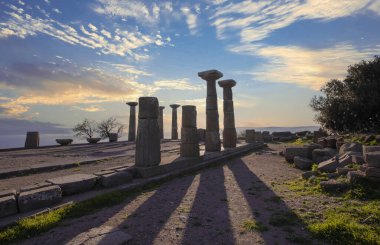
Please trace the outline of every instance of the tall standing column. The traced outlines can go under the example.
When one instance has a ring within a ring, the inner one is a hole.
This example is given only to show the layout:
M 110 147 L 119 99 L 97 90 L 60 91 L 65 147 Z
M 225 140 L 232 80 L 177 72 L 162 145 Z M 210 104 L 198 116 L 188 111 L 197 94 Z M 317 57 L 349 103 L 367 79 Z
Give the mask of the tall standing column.
M 164 139 L 164 130 L 163 115 L 163 111 L 165 107 L 166 106 L 160 106 L 159 109 L 159 113 L 158 122 L 160 130 L 160 139 Z
M 200 153 L 199 152 L 199 147 L 198 132 L 196 126 L 196 119 L 197 115 L 196 108 L 195 106 L 187 105 L 182 107 L 182 122 L 181 135 L 180 156 L 183 157 L 199 157 Z
M 216 70 L 207 70 L 209 71 L 198 72 L 198 76 L 207 81 L 207 87 L 206 110 L 206 133 L 205 146 L 205 150 L 210 152 L 221 151 L 221 145 L 219 129 L 219 118 L 217 101 L 216 84 L 216 80 L 224 76 L 222 73 Z
M 139 117 L 136 142 L 135 165 L 138 167 L 146 167 L 155 166 L 159 164 L 161 160 L 160 143 L 160 131 L 158 123 L 159 107 L 158 101 L 156 97 L 139 97 L 139 112 L 138 119 Z
M 135 141 L 136 129 L 136 109 L 135 107 L 139 104 L 136 102 L 127 102 L 126 104 L 130 106 L 130 113 L 129 124 L 128 141 Z
M 178 132 L 177 115 L 177 108 L 181 106 L 177 104 L 173 104 L 169 106 L 172 108 L 172 128 L 171 139 L 178 139 Z
M 233 102 L 232 87 L 236 86 L 236 81 L 235 81 L 231 79 L 227 80 L 223 80 L 218 82 L 219 86 L 223 88 L 223 99 L 224 121 L 223 140 L 223 144 L 224 148 L 232 148 L 236 147 L 236 143 L 237 137 L 235 125 L 234 110 Z

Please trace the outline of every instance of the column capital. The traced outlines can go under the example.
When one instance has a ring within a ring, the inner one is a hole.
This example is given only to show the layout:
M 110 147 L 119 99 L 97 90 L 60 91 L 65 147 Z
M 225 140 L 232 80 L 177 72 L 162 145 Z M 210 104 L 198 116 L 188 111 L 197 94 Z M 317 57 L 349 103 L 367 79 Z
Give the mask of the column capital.
M 182 105 L 176 104 L 171 104 L 170 106 L 171 108 L 176 109 Z
M 226 80 L 222 80 L 218 81 L 219 86 L 225 88 L 231 88 L 235 86 L 236 85 L 236 81 L 232 79 L 228 79 Z
M 160 111 L 161 110 L 165 109 L 165 106 L 159 106 Z
M 223 75 L 220 71 L 213 69 L 214 70 L 210 70 L 199 72 L 198 71 L 198 76 L 202 78 L 202 79 L 207 81 L 211 80 L 215 81 L 220 78 L 224 76 Z
M 138 102 L 127 102 L 126 104 L 130 106 L 137 106 L 138 104 Z

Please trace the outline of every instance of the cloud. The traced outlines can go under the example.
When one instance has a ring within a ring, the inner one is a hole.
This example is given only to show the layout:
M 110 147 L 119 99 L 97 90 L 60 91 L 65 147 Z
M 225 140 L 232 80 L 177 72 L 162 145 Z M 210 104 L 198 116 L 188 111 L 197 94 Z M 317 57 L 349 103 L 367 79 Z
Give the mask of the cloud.
M 193 13 L 189 7 L 183 7 L 182 6 L 181 11 L 186 18 L 186 21 L 191 34 L 194 35 L 197 33 L 197 15 Z
M 86 107 L 74 106 L 72 107 L 73 109 L 85 111 L 90 112 L 95 112 L 104 111 L 105 109 L 99 106 L 93 105 Z
M 77 28 L 60 22 L 48 17 L 44 19 L 37 17 L 35 17 L 16 8 L 11 7 L 11 12 L 5 12 L 10 18 L 4 22 L 0 22 L 0 38 L 6 38 L 14 36 L 24 39 L 29 36 L 34 36 L 40 34 L 48 35 L 58 40 L 74 45 L 78 45 L 93 49 L 99 50 L 103 54 L 108 54 L 120 56 L 129 56 L 136 60 L 140 60 L 149 59 L 148 55 L 139 50 L 147 46 L 154 45 L 162 46 L 171 43 L 166 39 L 158 39 L 154 34 L 150 35 L 143 34 L 139 31 L 135 31 L 121 30 L 117 28 L 113 31 L 113 34 L 109 31 L 103 29 L 99 35 L 97 32 L 98 28 L 92 24 L 88 24 L 89 31 L 82 25 Z
M 26 133 L 28 131 L 37 131 L 44 134 L 67 134 L 72 132 L 71 129 L 65 128 L 62 126 L 63 125 L 46 122 L 33 121 L 16 119 L 2 118 L 0 120 L 0 125 L 2 125 L 0 128 L 0 135 L 13 135 L 22 133 Z
M 182 79 L 166 80 L 162 80 L 156 81 L 153 83 L 156 88 L 162 89 L 181 90 L 201 90 L 203 87 L 204 86 L 196 85 L 189 83 L 189 79 L 188 78 L 184 78 Z
M 358 50 L 351 45 L 347 44 L 339 44 L 331 48 L 319 49 L 311 49 L 294 46 L 265 46 L 248 44 L 230 48 L 230 51 L 263 58 L 267 61 L 247 73 L 252 75 L 254 80 L 259 81 L 287 83 L 293 84 L 317 90 L 325 83 L 331 79 L 336 78 L 345 78 L 347 67 L 363 59 L 367 59 L 380 52 L 380 47 L 376 49 L 368 49 Z
M 291 1 L 287 0 L 277 0 L 275 1 L 244 1 L 237 3 L 228 3 L 216 8 L 215 13 L 211 17 L 212 25 L 216 27 L 217 36 L 220 40 L 226 38 L 229 32 L 238 32 L 242 42 L 248 43 L 261 40 L 266 38 L 274 31 L 288 26 L 299 20 L 307 19 L 311 19 L 323 21 L 328 21 L 337 18 L 348 16 L 363 11 L 370 10 L 380 14 L 379 0 L 343 0 L 339 1 L 329 0 L 308 0 L 304 1 L 298 0 Z
M 128 73 L 129 74 L 136 75 L 141 76 L 139 75 L 145 76 L 149 76 L 153 75 L 143 70 L 141 70 L 135 67 L 130 65 L 120 64 L 110 64 L 114 67 L 119 71 Z

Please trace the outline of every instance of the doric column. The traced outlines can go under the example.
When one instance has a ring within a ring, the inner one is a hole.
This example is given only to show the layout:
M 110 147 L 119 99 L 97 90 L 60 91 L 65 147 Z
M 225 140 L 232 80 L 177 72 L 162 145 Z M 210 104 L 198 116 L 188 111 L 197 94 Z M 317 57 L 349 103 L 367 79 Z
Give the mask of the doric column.
M 159 113 L 158 122 L 160 130 L 160 139 L 164 139 L 164 130 L 163 115 L 163 111 L 165 107 L 166 106 L 160 106 L 159 109 Z
M 136 102 L 127 102 L 126 104 L 130 106 L 130 113 L 129 124 L 128 141 L 135 141 L 136 129 L 136 109 L 135 107 L 139 104 Z
M 181 135 L 180 156 L 183 157 L 199 157 L 199 145 L 198 134 L 196 126 L 196 119 L 197 115 L 196 108 L 195 106 L 187 105 L 182 107 L 182 122 Z
M 236 84 L 235 80 L 230 79 L 228 80 L 222 80 L 218 82 L 219 86 L 223 88 L 223 101 L 224 120 L 223 141 L 223 147 L 226 148 L 231 148 L 236 147 L 236 143 L 237 137 L 235 125 L 234 111 L 233 100 L 232 89 Z
M 205 150 L 211 152 L 220 151 L 221 147 L 219 128 L 219 118 L 217 101 L 216 84 L 216 80 L 222 77 L 223 75 L 222 73 L 216 70 L 207 70 L 209 71 L 198 72 L 198 76 L 207 81 L 207 87 L 206 110 L 206 129 Z
M 156 97 L 139 97 L 139 112 L 138 119 L 139 117 L 136 142 L 135 165 L 138 167 L 146 167 L 155 166 L 159 164 L 161 160 L 160 145 L 160 131 L 158 123 L 159 107 L 158 101 Z
M 178 132 L 177 115 L 177 108 L 181 106 L 177 104 L 173 104 L 169 106 L 172 108 L 172 128 L 171 139 L 178 139 Z

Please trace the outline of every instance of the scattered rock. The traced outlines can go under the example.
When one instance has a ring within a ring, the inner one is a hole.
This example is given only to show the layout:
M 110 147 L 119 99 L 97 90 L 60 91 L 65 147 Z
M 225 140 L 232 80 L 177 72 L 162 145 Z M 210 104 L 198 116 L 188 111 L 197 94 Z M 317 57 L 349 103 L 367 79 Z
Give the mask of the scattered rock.
M 373 177 L 380 178 L 380 168 L 370 167 L 369 167 L 365 169 L 365 176 L 368 177 Z
M 47 207 L 56 203 L 60 202 L 62 198 L 62 194 L 61 189 L 59 186 L 49 186 L 44 188 L 36 189 L 20 193 L 18 199 L 18 205 L 20 212 L 25 212 L 41 208 Z
M 336 173 L 339 175 L 348 175 L 346 174 L 350 171 L 355 171 L 351 168 L 345 168 L 340 167 L 336 168 Z
M 326 147 L 334 149 L 336 149 L 336 145 L 337 139 L 335 137 L 331 136 L 325 138 L 326 140 L 326 145 L 327 143 Z
M 100 178 L 100 182 L 102 186 L 107 187 L 111 187 L 119 185 L 124 184 L 131 181 L 133 177 L 130 173 L 126 171 L 121 171 L 123 172 L 117 172 L 104 175 L 103 174 Z
M 15 195 L 8 195 L 10 196 L 6 196 L 0 197 L 0 218 L 15 214 L 17 213 L 17 206 L 16 199 Z
M 318 169 L 319 171 L 328 172 L 335 172 L 337 167 L 339 167 L 338 163 L 340 163 L 337 161 L 339 160 L 334 157 L 332 158 L 331 158 L 318 164 Z
M 1 191 L 0 192 L 0 198 L 2 197 L 9 196 L 13 196 L 11 195 L 15 196 L 16 194 L 16 190 L 14 189 L 7 189 L 9 190 Z
M 368 152 L 370 153 L 366 153 L 365 156 L 366 162 L 367 162 L 369 167 L 373 167 L 380 168 L 380 152 Z
M 284 151 L 284 153 L 286 161 L 290 162 L 294 162 L 294 157 L 297 156 L 305 158 L 309 157 L 308 156 L 308 148 L 306 147 L 287 147 Z
M 97 178 L 97 176 L 90 174 L 72 174 L 74 175 L 69 175 L 55 178 L 47 180 L 47 182 L 57 185 L 62 189 L 63 195 L 69 195 L 81 192 L 87 191 L 91 189 L 95 186 Z
M 368 153 L 376 152 L 380 152 L 380 146 L 364 146 L 363 149 L 363 153 L 364 161 L 367 162 L 367 158 L 366 157 Z
M 339 149 L 339 154 L 341 155 L 345 153 L 350 151 L 355 152 L 361 152 L 363 151 L 363 147 L 360 143 L 354 142 L 350 143 L 346 143 L 342 145 Z
M 334 173 L 327 173 L 327 175 L 325 175 L 329 178 L 327 179 L 334 179 L 338 177 L 338 175 L 335 171 Z
M 339 182 L 333 179 L 331 179 L 327 181 L 321 181 L 320 184 L 321 188 L 326 191 L 332 191 L 343 190 L 349 187 L 349 185 L 350 184 L 346 183 Z
M 312 160 L 317 163 L 321 163 L 322 162 L 330 159 L 336 155 L 337 153 L 338 152 L 334 149 L 330 148 L 324 148 L 322 149 L 316 149 L 312 151 Z
M 304 170 L 310 170 L 313 164 L 313 161 L 307 158 L 302 157 L 298 156 L 295 156 L 294 159 L 294 163 L 297 168 Z
M 365 176 L 364 172 L 360 171 L 349 171 L 347 174 L 347 178 L 350 183 L 354 183 L 358 181 L 360 179 L 365 177 Z
M 327 140 L 324 138 L 319 138 L 317 142 L 317 144 L 321 145 L 323 148 L 327 147 Z
M 318 175 L 318 171 L 307 171 L 303 173 L 302 174 L 302 178 L 304 179 L 308 179 L 312 176 L 314 176 Z

